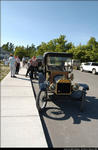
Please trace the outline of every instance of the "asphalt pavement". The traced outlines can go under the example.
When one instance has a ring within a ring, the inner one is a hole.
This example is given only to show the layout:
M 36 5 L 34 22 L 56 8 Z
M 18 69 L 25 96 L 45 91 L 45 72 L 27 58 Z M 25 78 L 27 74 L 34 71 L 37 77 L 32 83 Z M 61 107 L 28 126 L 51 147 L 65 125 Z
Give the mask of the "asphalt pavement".
M 85 105 L 85 109 L 83 113 L 80 112 L 80 102 L 71 101 L 69 98 L 67 101 L 67 97 L 63 99 L 61 98 L 57 100 L 53 100 L 48 101 L 47 105 L 43 113 L 39 114 L 37 110 L 35 102 L 35 98 L 39 91 L 38 84 L 38 80 L 34 80 L 30 81 L 29 77 L 25 77 L 26 68 L 21 68 L 19 74 L 16 78 L 11 78 L 10 73 L 5 77 L 1 83 L 1 147 L 47 147 L 51 148 L 52 147 L 56 148 L 77 147 L 85 148 L 92 147 L 98 147 L 98 109 L 98 75 L 94 75 L 90 73 L 82 72 L 74 70 L 74 82 L 79 83 L 84 83 L 88 84 L 90 89 L 87 94 Z
M 12 78 L 10 77 L 10 73 L 2 80 L 1 85 L 1 102 L 0 100 L 1 106 L 1 116 L 0 114 L 1 120 L 1 145 L 0 147 L 36 147 L 34 148 L 41 147 L 48 147 L 47 144 L 44 133 L 40 118 L 39 114 L 36 107 L 34 94 L 32 88 L 31 82 L 29 78 L 30 77 L 25 77 L 26 72 L 26 68 L 22 68 L 22 66 L 19 72 L 19 75 L 15 75 L 18 77 L 16 78 Z
M 87 91 L 87 93 L 83 112 L 80 112 L 80 107 L 81 101 L 75 101 L 70 99 L 70 97 L 58 97 L 57 99 L 53 99 L 53 98 L 48 101 L 46 107 L 43 112 L 40 115 L 41 120 L 45 134 L 48 145 L 48 147 L 61 148 L 75 147 L 78 148 L 92 148 L 97 147 L 98 149 L 98 74 L 94 75 L 91 73 L 86 72 L 82 72 L 78 70 L 73 70 L 74 76 L 74 81 L 72 81 L 76 83 L 87 84 L 89 87 L 89 91 Z M 35 95 L 35 97 L 38 93 L 39 88 L 38 87 L 38 81 L 36 80 L 32 80 L 33 88 Z

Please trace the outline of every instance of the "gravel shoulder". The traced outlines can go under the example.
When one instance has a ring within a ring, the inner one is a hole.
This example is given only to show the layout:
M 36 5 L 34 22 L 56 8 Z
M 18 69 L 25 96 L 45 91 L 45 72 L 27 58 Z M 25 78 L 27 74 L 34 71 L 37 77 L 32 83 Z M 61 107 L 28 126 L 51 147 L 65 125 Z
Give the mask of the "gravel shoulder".
M 3 63 L 0 63 L 0 81 L 8 74 L 10 70 L 8 65 L 5 66 Z

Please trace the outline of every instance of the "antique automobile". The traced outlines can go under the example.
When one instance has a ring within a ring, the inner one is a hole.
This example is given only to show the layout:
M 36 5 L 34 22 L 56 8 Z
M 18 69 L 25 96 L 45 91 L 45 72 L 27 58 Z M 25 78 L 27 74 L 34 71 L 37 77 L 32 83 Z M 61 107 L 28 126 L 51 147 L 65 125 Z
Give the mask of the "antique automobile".
M 71 97 L 78 93 L 80 93 L 79 100 L 81 101 L 80 104 L 80 110 L 83 111 L 84 103 L 86 95 L 86 91 L 90 89 L 89 88 L 88 85 L 84 84 L 74 83 L 73 78 L 74 80 L 74 76 L 72 72 L 73 71 L 72 60 L 73 55 L 71 53 L 67 53 L 61 52 L 62 53 L 52 52 L 45 52 L 43 56 L 43 62 L 44 66 L 43 68 L 43 72 L 39 73 L 39 88 L 40 90 L 36 98 L 36 105 L 38 110 L 41 111 L 46 107 L 47 102 L 49 98 L 49 94 L 52 93 L 57 96 L 61 96 L 63 95 L 66 100 L 66 96 L 71 96 Z M 80 88 L 81 87 L 83 88 Z

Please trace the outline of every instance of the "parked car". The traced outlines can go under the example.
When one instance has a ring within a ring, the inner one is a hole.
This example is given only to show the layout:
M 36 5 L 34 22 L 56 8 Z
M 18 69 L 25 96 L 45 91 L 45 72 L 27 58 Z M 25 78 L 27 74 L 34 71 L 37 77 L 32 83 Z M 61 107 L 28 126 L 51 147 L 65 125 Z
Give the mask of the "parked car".
M 98 63 L 96 62 L 88 62 L 86 63 L 82 63 L 80 67 L 81 72 L 85 71 L 92 72 L 92 74 L 94 74 L 98 73 Z
M 55 96 L 65 96 L 65 100 L 66 98 L 66 96 L 72 96 L 72 97 L 79 94 L 80 93 L 78 100 L 81 100 L 81 103 L 80 108 L 82 112 L 83 108 L 83 107 L 85 99 L 86 94 L 86 90 L 90 90 L 89 89 L 88 85 L 81 84 L 75 83 L 73 81 L 74 77 L 73 76 L 72 70 L 70 67 L 71 62 L 72 64 L 72 59 L 73 55 L 70 53 L 62 53 L 50 52 L 46 52 L 48 53 L 44 53 L 43 60 L 44 64 L 43 68 L 43 72 L 41 73 L 39 73 L 39 80 L 38 78 L 39 84 L 39 88 L 40 90 L 37 96 L 36 97 L 36 105 L 39 111 L 42 111 L 46 106 L 47 102 L 49 98 L 49 94 L 51 93 Z M 69 65 L 64 65 L 67 64 Z M 81 87 L 83 88 L 80 88 Z

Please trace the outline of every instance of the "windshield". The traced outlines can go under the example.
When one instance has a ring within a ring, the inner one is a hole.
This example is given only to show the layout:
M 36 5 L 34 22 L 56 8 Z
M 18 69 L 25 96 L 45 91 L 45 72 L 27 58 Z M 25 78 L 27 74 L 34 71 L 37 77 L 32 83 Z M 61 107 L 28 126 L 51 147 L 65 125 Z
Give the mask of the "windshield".
M 50 71 L 51 69 L 54 70 L 59 70 L 63 71 L 64 69 L 64 67 L 72 66 L 72 59 L 68 57 L 55 57 L 57 56 L 53 57 L 49 56 L 47 58 L 47 64 L 49 68 Z M 66 69 L 67 69 L 67 68 L 66 67 Z

